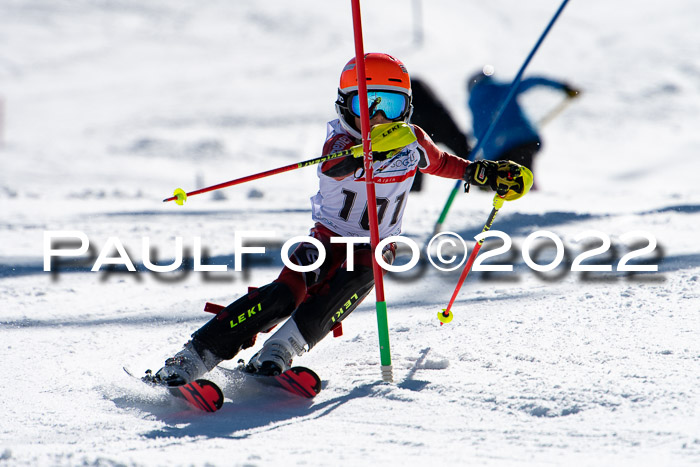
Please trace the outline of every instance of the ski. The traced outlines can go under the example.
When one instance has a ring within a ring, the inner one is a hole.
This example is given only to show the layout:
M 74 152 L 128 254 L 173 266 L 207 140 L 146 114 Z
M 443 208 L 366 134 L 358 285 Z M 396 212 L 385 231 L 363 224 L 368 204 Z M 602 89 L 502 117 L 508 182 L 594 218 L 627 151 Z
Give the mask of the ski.
M 128 369 L 124 368 L 124 371 L 129 375 L 155 387 L 162 387 L 175 397 L 184 400 L 191 406 L 199 410 L 207 412 L 215 412 L 222 407 L 224 399 L 223 393 L 219 387 L 214 383 L 205 379 L 198 379 L 187 384 L 179 386 L 160 386 L 149 383 L 131 373 Z
M 321 391 L 321 381 L 319 377 L 314 371 L 304 367 L 297 366 L 291 368 L 279 375 L 271 376 L 257 374 L 246 370 L 245 365 L 239 365 L 236 369 L 219 368 L 227 372 L 233 372 L 249 377 L 262 384 L 278 387 L 297 396 L 311 399 Z M 223 391 L 214 383 L 205 379 L 198 379 L 185 385 L 169 387 L 151 384 L 136 376 L 124 367 L 124 371 L 130 376 L 155 387 L 162 387 L 175 397 L 183 400 L 196 409 L 207 412 L 215 412 L 222 407 L 224 399 Z
M 181 386 L 169 387 L 167 388 L 170 393 L 176 397 L 184 400 L 192 406 L 200 410 L 207 412 L 215 412 L 221 408 L 223 404 L 224 398 L 222 391 L 215 383 L 205 379 L 199 379 Z
M 263 384 L 278 387 L 298 396 L 306 398 L 314 398 L 321 390 L 321 380 L 317 374 L 312 370 L 305 367 L 297 366 L 291 368 L 279 375 L 274 376 L 260 375 L 247 370 L 245 364 L 241 364 L 235 369 L 223 369 L 230 372 L 236 372 L 251 377 L 255 380 Z
M 293 367 L 283 373 L 272 378 L 280 387 L 294 394 L 307 398 L 314 398 L 321 390 L 321 381 L 317 374 L 308 368 L 302 367 Z M 258 377 L 262 379 L 267 377 Z

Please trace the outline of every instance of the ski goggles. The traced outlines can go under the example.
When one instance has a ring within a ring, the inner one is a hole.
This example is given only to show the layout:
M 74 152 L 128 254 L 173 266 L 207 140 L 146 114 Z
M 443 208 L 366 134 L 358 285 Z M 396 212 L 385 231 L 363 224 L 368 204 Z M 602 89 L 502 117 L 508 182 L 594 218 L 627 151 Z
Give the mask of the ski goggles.
M 404 116 L 408 107 L 408 98 L 405 94 L 387 91 L 371 91 L 367 92 L 370 118 L 371 118 L 379 111 L 383 112 L 387 119 L 394 120 Z M 353 115 L 360 117 L 360 101 L 359 96 L 356 92 L 350 99 L 349 109 Z

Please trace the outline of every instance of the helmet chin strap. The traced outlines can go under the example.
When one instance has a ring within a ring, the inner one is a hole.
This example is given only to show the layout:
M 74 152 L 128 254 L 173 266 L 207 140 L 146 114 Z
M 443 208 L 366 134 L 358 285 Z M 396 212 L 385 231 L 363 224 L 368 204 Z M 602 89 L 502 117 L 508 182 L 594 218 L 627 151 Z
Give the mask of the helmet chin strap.
M 349 121 L 348 123 L 345 119 L 344 111 L 338 103 L 336 103 L 336 110 L 341 126 L 353 137 L 358 140 L 363 140 L 359 130 L 355 129 Z

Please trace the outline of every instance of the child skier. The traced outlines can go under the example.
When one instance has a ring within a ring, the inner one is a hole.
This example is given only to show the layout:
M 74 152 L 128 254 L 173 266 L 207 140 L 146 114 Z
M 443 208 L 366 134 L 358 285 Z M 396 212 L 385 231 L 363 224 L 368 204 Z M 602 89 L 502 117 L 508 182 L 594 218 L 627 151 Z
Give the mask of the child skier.
M 309 234 L 325 247 L 326 259 L 318 269 L 307 272 L 298 272 L 286 267 L 272 283 L 252 290 L 229 305 L 193 334 L 191 340 L 154 375 L 147 374 L 144 380 L 168 386 L 183 385 L 200 377 L 222 361 L 231 359 L 242 349 L 253 345 L 256 335 L 286 320 L 247 364 L 247 371 L 265 375 L 276 375 L 290 368 L 293 358 L 311 349 L 329 333 L 334 325 L 347 317 L 373 289 L 372 252 L 369 244 L 354 244 L 352 258 L 347 257 L 345 243 L 331 243 L 332 237 L 365 237 L 369 235 L 366 188 L 362 158 L 349 157 L 327 160 L 318 167 L 319 192 L 311 198 L 314 226 Z M 520 165 L 509 162 L 478 161 L 472 163 L 440 150 L 420 127 L 412 125 L 417 141 L 387 153 L 372 153 L 380 239 L 399 234 L 408 194 L 416 171 L 502 189 L 504 185 L 516 191 Z M 404 65 L 392 56 L 380 53 L 368 53 L 365 58 L 371 125 L 408 120 L 412 111 L 410 77 Z M 355 62 L 352 58 L 341 72 L 336 109 L 339 118 L 328 123 L 328 135 L 323 148 L 324 154 L 337 152 L 361 143 L 360 110 Z M 314 244 L 306 242 L 298 245 L 290 257 L 292 263 L 303 267 L 315 263 L 320 253 Z M 394 261 L 396 244 L 390 244 L 382 253 L 388 265 Z

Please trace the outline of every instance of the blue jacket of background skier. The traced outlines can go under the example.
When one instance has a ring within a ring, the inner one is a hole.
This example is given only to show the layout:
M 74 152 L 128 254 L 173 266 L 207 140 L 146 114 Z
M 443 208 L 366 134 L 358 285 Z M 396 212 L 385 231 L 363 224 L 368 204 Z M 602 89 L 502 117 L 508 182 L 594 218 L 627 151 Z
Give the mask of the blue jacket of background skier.
M 497 125 L 486 144 L 482 146 L 483 154 L 481 158 L 489 160 L 498 160 L 503 153 L 517 146 L 527 143 L 541 143 L 540 136 L 521 108 L 517 101 L 519 95 L 536 86 L 545 86 L 557 89 L 564 89 L 566 84 L 541 77 L 530 77 L 520 82 L 515 95 L 505 109 Z M 473 119 L 473 135 L 478 141 L 482 138 L 509 92 L 510 83 L 499 83 L 491 77 L 485 77 L 472 86 L 468 103 Z M 474 158 L 477 154 L 472 153 L 470 159 Z

